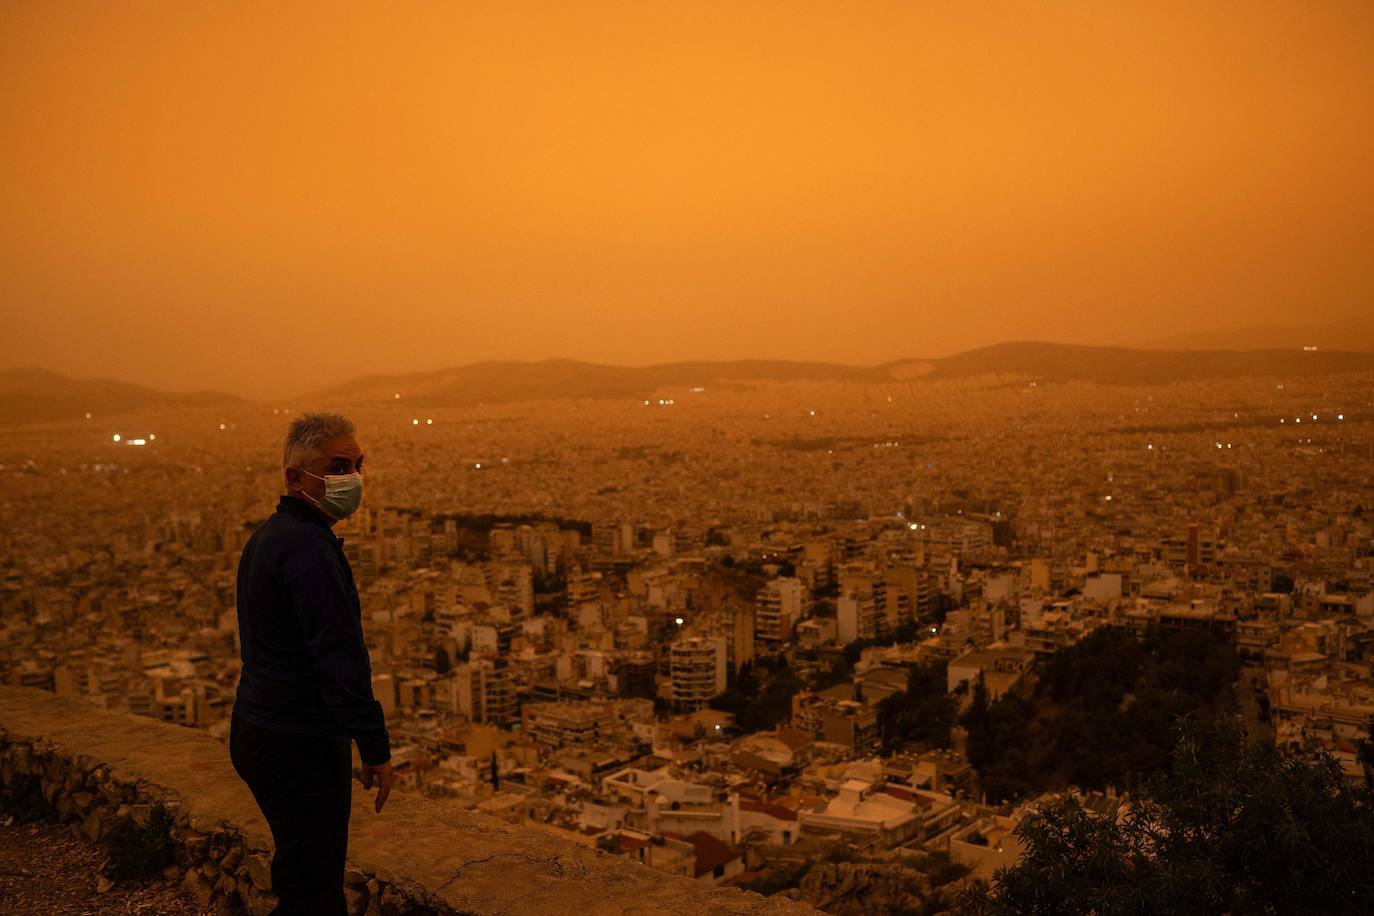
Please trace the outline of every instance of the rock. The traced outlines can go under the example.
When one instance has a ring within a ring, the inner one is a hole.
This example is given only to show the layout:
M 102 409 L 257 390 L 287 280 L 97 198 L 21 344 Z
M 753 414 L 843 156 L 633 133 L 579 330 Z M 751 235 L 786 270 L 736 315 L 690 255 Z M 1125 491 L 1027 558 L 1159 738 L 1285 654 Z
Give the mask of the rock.
M 181 843 L 191 861 L 199 863 L 205 860 L 209 849 L 209 838 L 202 834 L 188 832 Z
M 129 814 L 135 826 L 139 828 L 145 828 L 149 826 L 151 817 L 151 806 L 147 804 L 133 804 L 128 807 Z
M 198 906 L 202 908 L 209 906 L 213 897 L 213 889 L 198 870 L 192 870 L 187 872 L 182 882 L 181 889 L 195 900 Z
M 345 868 L 344 881 L 346 886 L 358 887 L 362 887 L 366 885 L 368 881 L 368 876 L 364 873 L 352 867 Z
M 403 895 L 391 884 L 387 884 L 382 887 L 380 898 L 381 911 L 384 916 L 399 916 L 404 910 L 409 908 Z
M 235 845 L 226 852 L 220 861 L 220 868 L 227 872 L 233 873 L 237 868 L 243 858 L 243 847 Z
M 245 858 L 243 864 L 252 884 L 259 890 L 271 890 L 271 880 L 270 861 L 264 854 L 256 853 Z
M 82 824 L 82 832 L 89 841 L 93 842 L 98 842 L 103 834 L 102 814 L 100 810 L 93 810 L 87 815 Z
M 161 873 L 164 879 L 170 881 L 174 881 L 179 879 L 181 875 L 181 868 L 175 864 L 169 864 L 162 869 Z
M 99 783 L 99 792 L 109 804 L 116 805 L 121 805 L 125 803 L 125 793 L 122 787 L 113 781 L 110 780 Z
M 931 892 L 930 880 L 921 872 L 905 866 L 882 863 L 822 863 L 814 865 L 800 883 L 797 896 L 793 897 L 835 916 L 864 916 L 877 912 L 920 911 Z
M 364 886 L 350 885 L 346 883 L 344 892 L 348 913 L 352 916 L 361 916 L 365 911 L 370 898 Z
M 97 877 L 96 888 L 96 894 L 102 894 L 106 892 L 114 886 L 114 882 L 102 874 Z
M 221 896 L 215 898 L 214 910 L 215 916 L 237 916 L 241 912 L 241 908 L 238 903 L 237 897 Z
M 206 861 L 201 864 L 199 868 L 202 875 L 212 884 L 217 881 L 220 873 L 218 867 L 212 862 Z
M 96 806 L 96 795 L 89 791 L 81 790 L 72 793 L 72 799 L 78 810 L 83 814 L 89 813 Z
M 223 875 L 216 887 L 217 893 L 227 896 L 233 896 L 237 893 L 238 884 L 234 877 L 228 875 Z
M 58 817 L 59 822 L 65 822 L 77 816 L 77 812 L 75 803 L 70 795 L 64 793 L 58 796 L 54 802 L 54 806 Z
M 247 908 L 250 916 L 268 916 L 276 907 L 278 902 L 275 894 L 254 889 L 250 893 L 247 903 Z

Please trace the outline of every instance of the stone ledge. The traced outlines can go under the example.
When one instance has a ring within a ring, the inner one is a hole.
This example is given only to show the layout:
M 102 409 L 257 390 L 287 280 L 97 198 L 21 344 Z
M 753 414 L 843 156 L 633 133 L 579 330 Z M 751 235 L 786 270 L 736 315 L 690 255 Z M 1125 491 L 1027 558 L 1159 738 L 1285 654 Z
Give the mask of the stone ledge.
M 40 774 L 45 795 L 75 832 L 96 841 L 120 818 L 139 819 L 151 802 L 162 801 L 177 812 L 173 832 L 186 889 L 218 913 L 266 913 L 275 905 L 268 868 L 272 846 L 270 833 L 249 791 L 233 770 L 226 746 L 212 736 L 147 718 L 107 712 L 88 703 L 30 688 L 0 686 L 0 778 L 7 787 L 18 773 Z M 620 914 L 759 914 L 797 916 L 818 912 L 794 901 L 708 885 L 461 809 L 444 801 L 394 792 L 380 816 L 371 809 L 371 797 L 358 786 L 353 794 L 346 884 L 351 912 L 359 916 L 397 916 L 401 914 L 541 914 L 570 912 L 585 916 Z

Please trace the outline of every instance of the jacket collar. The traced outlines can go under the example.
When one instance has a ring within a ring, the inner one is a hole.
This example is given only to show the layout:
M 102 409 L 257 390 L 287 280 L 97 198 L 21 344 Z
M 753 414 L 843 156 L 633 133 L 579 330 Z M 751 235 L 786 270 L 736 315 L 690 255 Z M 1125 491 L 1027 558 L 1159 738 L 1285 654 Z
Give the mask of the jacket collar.
M 289 495 L 281 495 L 277 506 L 276 511 L 293 515 L 310 521 L 318 525 L 332 535 L 332 529 L 328 522 L 323 518 L 320 512 L 303 500 Z

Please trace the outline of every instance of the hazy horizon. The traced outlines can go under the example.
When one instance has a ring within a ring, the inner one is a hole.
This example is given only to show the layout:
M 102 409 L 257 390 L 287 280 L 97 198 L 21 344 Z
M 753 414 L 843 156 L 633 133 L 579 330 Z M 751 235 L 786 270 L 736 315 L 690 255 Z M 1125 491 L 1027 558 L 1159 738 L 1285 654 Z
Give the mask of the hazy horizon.
M 422 5 L 408 16 L 357 6 L 56 6 L 16 1 L 0 9 L 0 183 L 9 202 L 0 215 L 0 366 L 37 365 L 74 376 L 114 378 L 172 391 L 214 388 L 257 398 L 311 392 L 359 375 L 429 370 L 487 360 L 565 358 L 630 366 L 750 357 L 872 365 L 899 358 L 935 358 L 1012 339 L 1120 346 L 1218 328 L 1329 323 L 1368 308 L 1374 286 L 1374 193 L 1365 175 L 1374 145 L 1366 114 L 1374 108 L 1374 8 L 1364 4 L 1108 8 L 1093 4 L 988 10 L 808 5 L 658 7 L 615 3 L 590 12 L 547 3 L 489 10 Z

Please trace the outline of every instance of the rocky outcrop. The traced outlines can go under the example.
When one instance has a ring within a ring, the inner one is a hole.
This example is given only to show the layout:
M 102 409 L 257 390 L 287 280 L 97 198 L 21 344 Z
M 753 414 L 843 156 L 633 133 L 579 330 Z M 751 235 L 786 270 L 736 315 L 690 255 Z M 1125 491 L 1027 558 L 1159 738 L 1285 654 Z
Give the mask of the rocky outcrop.
M 174 812 L 175 873 L 198 904 L 219 914 L 267 914 L 275 904 L 270 878 L 271 835 L 249 792 L 232 769 L 225 744 L 206 734 L 140 717 L 109 713 L 90 704 L 30 688 L 0 687 L 0 786 L 37 777 L 43 797 L 74 834 L 97 842 L 122 823 L 144 824 L 158 801 Z M 373 812 L 368 794 L 355 790 L 345 891 L 353 916 L 404 916 L 408 914 L 643 914 L 723 914 L 787 916 L 815 913 L 811 908 L 792 901 L 714 887 L 460 809 L 443 801 L 394 791 L 382 815 Z
M 788 897 L 811 905 L 835 916 L 869 916 L 876 913 L 918 912 L 933 892 L 928 876 L 919 871 L 902 865 L 873 863 L 823 863 L 811 867 L 797 888 L 785 893 Z

